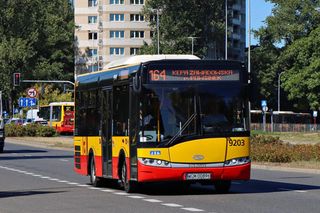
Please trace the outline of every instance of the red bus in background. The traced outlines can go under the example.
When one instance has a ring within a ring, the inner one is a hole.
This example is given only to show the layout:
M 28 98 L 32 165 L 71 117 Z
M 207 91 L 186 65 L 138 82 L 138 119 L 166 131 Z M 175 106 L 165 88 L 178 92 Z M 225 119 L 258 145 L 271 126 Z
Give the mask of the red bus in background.
M 63 134 L 61 133 L 73 134 L 74 130 L 74 102 L 53 102 L 48 105 L 42 106 L 40 107 L 39 116 L 39 117 L 44 119 L 48 121 L 49 126 L 51 126 L 55 128 L 58 133 Z

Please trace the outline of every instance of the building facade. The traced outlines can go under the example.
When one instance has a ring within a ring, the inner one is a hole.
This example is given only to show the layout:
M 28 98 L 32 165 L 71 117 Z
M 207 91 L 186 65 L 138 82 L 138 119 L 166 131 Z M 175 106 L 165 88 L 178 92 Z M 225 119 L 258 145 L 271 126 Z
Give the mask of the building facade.
M 132 55 L 136 55 L 143 44 L 146 43 L 150 44 L 152 33 L 147 20 L 140 14 L 146 0 L 74 0 L 75 23 L 76 27 L 75 32 L 76 59 L 75 64 L 77 74 L 95 71 L 102 69 L 108 63 L 114 60 Z M 226 0 L 228 3 L 228 59 L 244 60 L 245 40 L 245 0 Z

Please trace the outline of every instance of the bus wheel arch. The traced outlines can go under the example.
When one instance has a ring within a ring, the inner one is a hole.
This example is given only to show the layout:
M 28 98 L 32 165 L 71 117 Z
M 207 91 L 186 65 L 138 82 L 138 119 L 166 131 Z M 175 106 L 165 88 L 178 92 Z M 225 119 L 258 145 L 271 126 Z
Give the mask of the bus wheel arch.
M 98 187 L 102 185 L 102 178 L 96 176 L 96 165 L 94 157 L 94 153 L 92 149 L 91 148 L 89 152 L 88 167 L 88 173 L 90 178 L 90 182 L 93 186 Z
M 127 174 L 128 170 L 128 166 L 126 160 L 125 154 L 123 150 L 121 150 L 119 155 L 118 170 L 118 177 L 120 181 L 120 184 L 127 193 L 131 193 L 135 191 L 136 189 L 136 182 L 134 182 L 129 179 Z

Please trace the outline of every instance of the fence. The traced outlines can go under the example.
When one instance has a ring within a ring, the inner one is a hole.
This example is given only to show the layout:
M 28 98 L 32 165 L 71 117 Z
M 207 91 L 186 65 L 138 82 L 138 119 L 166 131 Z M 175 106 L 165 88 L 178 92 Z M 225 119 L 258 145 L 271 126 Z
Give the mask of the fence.
M 273 126 L 269 123 L 266 123 L 266 131 L 271 132 L 320 132 L 320 124 L 315 124 L 317 125 L 311 124 L 296 124 L 290 123 L 286 124 L 278 123 L 274 123 Z M 251 123 L 251 130 L 257 130 L 262 131 L 264 130 L 263 125 L 262 123 Z

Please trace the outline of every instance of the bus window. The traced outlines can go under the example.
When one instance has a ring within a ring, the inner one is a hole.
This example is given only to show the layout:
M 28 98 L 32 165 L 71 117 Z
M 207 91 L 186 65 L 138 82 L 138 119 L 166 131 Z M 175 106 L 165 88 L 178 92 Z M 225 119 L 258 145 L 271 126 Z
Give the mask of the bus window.
M 119 86 L 114 88 L 114 98 L 113 105 L 114 103 L 113 110 L 113 123 L 114 121 L 113 128 L 114 132 L 113 133 L 114 136 L 127 136 L 128 134 L 128 128 L 129 108 L 129 87 L 127 86 Z

